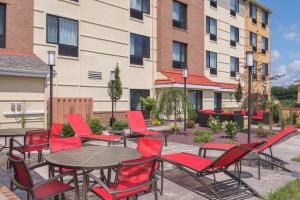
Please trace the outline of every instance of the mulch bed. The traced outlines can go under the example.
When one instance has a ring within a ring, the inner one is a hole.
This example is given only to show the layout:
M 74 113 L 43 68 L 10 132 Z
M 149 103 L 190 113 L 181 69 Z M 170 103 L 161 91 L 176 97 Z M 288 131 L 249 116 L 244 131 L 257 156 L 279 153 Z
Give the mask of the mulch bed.
M 193 137 L 192 133 L 199 130 L 211 130 L 208 128 L 200 127 L 196 127 L 191 129 L 187 129 L 187 132 L 185 133 L 181 131 L 181 132 L 176 134 L 172 134 L 169 130 L 162 131 L 163 133 L 170 134 L 169 138 L 168 136 L 168 141 L 178 143 L 192 145 L 199 146 L 199 143 L 197 143 L 193 142 Z M 247 139 L 248 137 L 247 133 L 243 132 L 239 133 L 236 137 L 232 139 L 228 138 L 224 132 L 220 132 L 213 135 L 213 141 L 209 142 L 211 143 L 236 143 L 240 144 L 247 143 Z M 267 140 L 267 138 L 258 138 L 255 133 L 255 129 L 254 129 L 252 130 L 251 131 L 251 142 L 261 142 Z

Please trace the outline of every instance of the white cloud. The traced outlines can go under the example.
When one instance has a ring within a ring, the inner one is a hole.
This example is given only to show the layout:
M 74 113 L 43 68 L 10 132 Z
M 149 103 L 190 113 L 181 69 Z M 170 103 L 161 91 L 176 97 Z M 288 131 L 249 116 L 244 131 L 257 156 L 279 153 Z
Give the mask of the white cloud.
M 272 85 L 288 85 L 293 84 L 296 80 L 300 79 L 300 60 L 295 60 L 285 65 L 281 65 L 274 70 L 276 72 L 272 74 L 285 75 L 277 80 L 273 80 L 272 82 Z
M 271 55 L 272 62 L 273 62 L 281 58 L 281 53 L 277 50 L 272 50 Z
M 283 34 L 283 38 L 289 41 L 300 42 L 300 32 L 298 27 L 297 24 L 293 24 L 289 26 L 283 28 L 282 26 L 280 29 L 281 31 L 282 29 Z

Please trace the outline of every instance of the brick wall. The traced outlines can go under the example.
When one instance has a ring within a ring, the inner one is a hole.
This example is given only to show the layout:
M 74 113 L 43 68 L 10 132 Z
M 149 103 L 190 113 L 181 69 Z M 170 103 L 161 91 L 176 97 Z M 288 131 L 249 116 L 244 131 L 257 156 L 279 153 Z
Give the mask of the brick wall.
M 158 3 L 158 65 L 157 67 L 158 71 L 163 70 L 172 70 L 172 45 L 173 41 L 176 41 L 188 44 L 187 53 L 187 64 L 189 71 L 200 74 L 204 74 L 204 0 L 182 0 L 178 1 L 187 5 L 187 30 L 182 30 L 175 28 L 173 28 L 172 19 L 173 0 L 159 0 Z
M 33 53 L 33 0 L 0 0 L 0 3 L 6 4 L 6 49 L 15 51 L 23 53 Z

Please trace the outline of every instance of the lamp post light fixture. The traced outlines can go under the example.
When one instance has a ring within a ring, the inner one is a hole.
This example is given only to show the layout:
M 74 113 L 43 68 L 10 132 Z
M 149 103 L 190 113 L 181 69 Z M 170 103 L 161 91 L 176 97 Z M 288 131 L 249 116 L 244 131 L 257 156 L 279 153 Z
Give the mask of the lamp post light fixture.
M 115 116 L 114 114 L 115 110 L 114 106 L 115 96 L 115 84 L 116 76 L 115 71 L 111 71 L 110 75 L 110 79 L 112 86 L 111 95 L 112 111 L 112 115 L 110 120 L 110 124 L 112 127 L 115 120 Z
M 55 51 L 48 51 L 48 65 L 50 69 L 50 99 L 49 106 L 50 112 L 49 117 L 50 127 L 52 126 L 53 120 L 53 67 L 55 66 L 56 56 L 55 58 L 56 54 Z
M 248 143 L 252 142 L 251 141 L 251 133 L 252 115 L 252 101 L 251 86 L 252 72 L 254 64 L 253 52 L 251 51 L 247 51 L 246 54 L 246 67 L 248 67 Z
M 186 132 L 187 128 L 187 118 L 186 120 L 187 116 L 187 89 L 186 85 L 188 76 L 188 71 L 186 67 L 183 70 L 184 87 L 184 132 Z

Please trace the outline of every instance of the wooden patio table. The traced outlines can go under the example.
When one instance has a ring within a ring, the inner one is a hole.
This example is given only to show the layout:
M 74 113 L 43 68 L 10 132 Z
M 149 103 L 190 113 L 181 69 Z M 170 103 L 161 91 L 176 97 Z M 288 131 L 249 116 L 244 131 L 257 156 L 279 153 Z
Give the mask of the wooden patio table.
M 34 129 L 18 128 L 14 128 L 12 129 L 0 129 L 0 137 L 4 137 L 5 141 L 5 142 L 4 146 L 0 149 L 0 153 L 4 148 L 9 148 L 7 140 L 9 138 L 20 137 L 24 137 L 26 133 L 26 131 L 31 130 L 36 130 Z
M 113 146 L 114 147 L 100 146 L 86 146 L 84 147 L 67 150 L 51 154 L 45 157 L 46 162 L 48 162 L 50 166 L 75 169 L 78 170 L 83 170 L 83 192 L 82 196 L 83 200 L 87 200 L 88 179 L 86 173 L 91 170 L 98 170 L 111 169 L 115 168 L 123 161 L 137 159 L 142 157 L 142 154 L 135 149 Z

